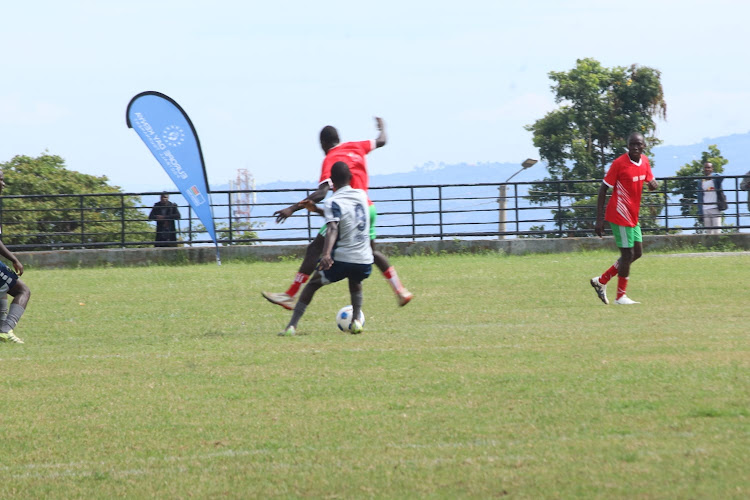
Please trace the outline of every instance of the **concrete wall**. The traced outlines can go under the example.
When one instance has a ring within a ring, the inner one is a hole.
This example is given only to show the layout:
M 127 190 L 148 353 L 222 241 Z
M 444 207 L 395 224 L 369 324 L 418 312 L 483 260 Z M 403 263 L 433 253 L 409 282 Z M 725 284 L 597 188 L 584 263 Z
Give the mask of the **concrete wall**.
M 16 252 L 17 256 L 26 267 L 37 268 L 67 268 L 125 266 L 176 265 L 216 262 L 215 247 L 202 247 L 69 250 L 34 252 Z M 445 252 L 481 252 L 490 251 L 516 255 L 535 253 L 556 253 L 603 249 L 616 252 L 613 237 L 601 238 L 528 238 L 497 240 L 453 240 L 413 242 L 378 243 L 378 248 L 388 255 L 421 255 Z M 750 234 L 733 233 L 721 235 L 674 235 L 644 236 L 645 252 L 668 252 L 688 248 L 697 248 L 711 250 L 750 250 Z M 221 247 L 221 257 L 223 262 L 235 260 L 276 261 L 281 257 L 301 259 L 304 254 L 305 245 L 258 245 Z

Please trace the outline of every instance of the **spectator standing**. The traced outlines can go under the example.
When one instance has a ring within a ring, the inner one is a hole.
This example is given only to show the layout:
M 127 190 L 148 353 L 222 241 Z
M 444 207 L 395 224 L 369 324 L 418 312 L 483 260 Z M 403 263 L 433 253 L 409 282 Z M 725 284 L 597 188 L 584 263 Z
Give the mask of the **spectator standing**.
M 175 221 L 180 219 L 181 215 L 175 203 L 169 201 L 169 195 L 166 193 L 162 193 L 159 201 L 153 207 L 149 215 L 149 219 L 156 221 L 155 247 L 177 247 L 177 238 Z
M 713 171 L 713 165 L 709 161 L 703 164 L 705 178 L 698 180 L 697 192 L 698 202 L 698 211 L 707 234 L 720 234 L 722 222 L 722 212 L 727 209 L 727 202 L 722 187 L 723 178 Z

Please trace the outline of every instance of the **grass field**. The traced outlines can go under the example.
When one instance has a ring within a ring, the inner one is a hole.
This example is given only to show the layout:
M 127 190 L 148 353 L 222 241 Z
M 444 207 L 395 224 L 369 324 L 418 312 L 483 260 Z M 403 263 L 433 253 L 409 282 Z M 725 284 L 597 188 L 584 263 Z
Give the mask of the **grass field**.
M 517 256 L 495 254 L 409 257 L 393 260 L 416 299 L 401 309 L 379 273 L 365 283 L 365 334 L 356 336 L 339 333 L 334 319 L 337 309 L 349 303 L 344 283 L 322 289 L 300 323 L 300 337 L 277 338 L 290 313 L 261 299 L 260 290 L 283 291 L 298 262 L 65 270 L 28 270 L 24 277 L 32 290 L 32 302 L 16 331 L 26 345 L 0 345 L 3 425 L 0 429 L 0 498 L 215 498 L 317 497 L 322 498 L 748 498 L 750 486 L 750 255 L 668 256 L 648 254 L 633 266 L 629 293 L 641 306 L 603 306 L 587 281 L 614 262 L 615 252 Z

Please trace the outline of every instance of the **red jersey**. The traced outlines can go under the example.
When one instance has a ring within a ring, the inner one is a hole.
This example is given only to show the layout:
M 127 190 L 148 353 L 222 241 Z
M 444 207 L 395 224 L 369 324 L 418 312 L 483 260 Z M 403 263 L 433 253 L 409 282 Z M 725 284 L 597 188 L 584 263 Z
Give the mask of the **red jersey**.
M 334 188 L 330 179 L 332 165 L 337 162 L 341 161 L 347 164 L 351 172 L 352 176 L 350 186 L 355 189 L 360 189 L 368 193 L 369 179 L 366 161 L 366 155 L 375 148 L 375 140 L 366 140 L 368 141 L 350 142 L 340 144 L 329 150 L 323 162 L 319 184 L 328 183 L 330 188 Z M 372 204 L 368 194 L 368 204 Z
M 614 160 L 603 181 L 608 186 L 613 188 L 613 193 L 605 211 L 605 220 L 618 225 L 632 227 L 637 226 L 644 182 L 648 182 L 654 179 L 647 156 L 641 155 L 639 163 L 634 163 L 626 153 Z

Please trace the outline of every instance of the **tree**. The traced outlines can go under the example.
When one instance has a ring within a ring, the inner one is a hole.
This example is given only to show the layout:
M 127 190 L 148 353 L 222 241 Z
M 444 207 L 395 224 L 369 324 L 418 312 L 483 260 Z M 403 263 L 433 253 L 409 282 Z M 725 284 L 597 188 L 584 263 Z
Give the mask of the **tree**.
M 646 154 L 660 142 L 654 135 L 657 117 L 666 118 L 666 104 L 658 70 L 640 66 L 605 68 L 595 58 L 578 59 L 576 67 L 567 72 L 550 72 L 551 88 L 560 107 L 525 128 L 533 133 L 533 142 L 547 166 L 549 176 L 540 181 L 530 192 L 532 202 L 539 204 L 557 202 L 560 196 L 567 198 L 566 207 L 553 211 L 555 219 L 565 235 L 592 235 L 596 208 L 596 193 L 609 165 L 626 150 L 628 136 L 633 132 L 641 132 L 647 140 Z M 642 227 L 655 227 L 654 205 L 660 205 L 660 194 L 644 194 Z
M 61 157 L 44 153 L 40 157 L 17 156 L 8 162 L 0 164 L 5 176 L 6 187 L 0 200 L 2 210 L 0 214 L 3 231 L 3 240 L 6 245 L 27 250 L 41 249 L 51 245 L 63 248 L 70 245 L 96 247 L 98 243 L 121 243 L 124 231 L 126 242 L 153 241 L 153 230 L 137 207 L 141 204 L 140 196 L 119 196 L 120 189 L 107 184 L 107 176 L 98 177 L 67 170 Z
M 695 160 L 686 164 L 675 173 L 676 177 L 682 177 L 684 178 L 671 181 L 670 193 L 679 197 L 681 214 L 684 216 L 696 217 L 694 227 L 702 227 L 702 220 L 697 215 L 698 211 L 697 200 L 698 182 L 694 177 L 698 176 L 703 178 L 703 164 L 707 162 L 712 162 L 714 173 L 722 173 L 726 164 L 730 161 L 725 159 L 716 145 L 709 145 L 708 150 L 701 153 L 701 160 Z

